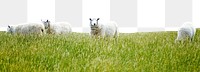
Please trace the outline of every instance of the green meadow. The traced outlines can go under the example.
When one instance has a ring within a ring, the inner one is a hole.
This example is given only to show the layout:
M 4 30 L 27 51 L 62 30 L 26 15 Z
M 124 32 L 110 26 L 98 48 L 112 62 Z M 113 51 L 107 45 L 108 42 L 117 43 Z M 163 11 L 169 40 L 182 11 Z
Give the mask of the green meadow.
M 113 38 L 92 38 L 87 34 L 77 33 L 73 33 L 67 36 L 63 35 L 54 35 L 32 36 L 26 36 L 12 35 L 2 32 L 0 34 L 0 71 L 3 72 L 142 72 L 189 72 L 200 72 L 200 32 L 197 30 L 194 41 L 192 42 L 175 43 L 174 40 L 176 39 L 177 33 L 172 31 L 167 32 L 146 32 L 126 34 L 121 33 L 117 39 Z

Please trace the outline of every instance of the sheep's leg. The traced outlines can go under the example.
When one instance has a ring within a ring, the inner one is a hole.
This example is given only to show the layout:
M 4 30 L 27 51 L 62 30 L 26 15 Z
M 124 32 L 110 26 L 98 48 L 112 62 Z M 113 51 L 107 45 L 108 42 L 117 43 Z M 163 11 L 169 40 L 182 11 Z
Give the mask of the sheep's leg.
M 189 37 L 190 38 L 190 42 L 192 42 L 194 37 L 191 33 Z
M 105 32 L 104 32 L 101 34 L 102 38 L 106 37 L 105 36 Z
M 190 38 L 190 42 L 194 41 L 193 40 L 193 38 Z
M 115 33 L 114 38 L 117 38 L 119 35 L 118 30 L 116 30 Z
M 104 38 L 105 34 L 105 30 L 102 30 L 101 33 L 102 38 Z

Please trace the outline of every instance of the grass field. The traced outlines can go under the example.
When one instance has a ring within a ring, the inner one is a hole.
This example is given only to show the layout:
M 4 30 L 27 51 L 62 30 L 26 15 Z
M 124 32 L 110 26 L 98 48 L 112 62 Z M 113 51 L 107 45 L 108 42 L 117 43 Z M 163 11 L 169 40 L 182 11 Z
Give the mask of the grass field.
M 142 33 L 124 34 L 120 34 L 120 37 L 117 39 L 110 38 L 112 39 L 104 38 L 106 39 L 97 39 L 91 38 L 86 34 L 73 33 L 72 35 L 66 36 L 59 36 L 47 35 L 39 37 L 31 36 L 14 36 L 0 32 L 0 72 L 9 72 L 13 71 L 24 72 L 31 72 L 29 71 L 38 72 L 45 72 L 43 71 L 57 72 L 104 72 L 102 71 L 109 72 L 142 72 L 140 71 L 147 72 L 183 72 L 187 71 L 198 72 L 200 71 L 200 32 L 197 32 L 194 42 L 190 43 L 183 43 L 175 44 L 174 41 L 176 37 L 176 32 L 156 32 Z

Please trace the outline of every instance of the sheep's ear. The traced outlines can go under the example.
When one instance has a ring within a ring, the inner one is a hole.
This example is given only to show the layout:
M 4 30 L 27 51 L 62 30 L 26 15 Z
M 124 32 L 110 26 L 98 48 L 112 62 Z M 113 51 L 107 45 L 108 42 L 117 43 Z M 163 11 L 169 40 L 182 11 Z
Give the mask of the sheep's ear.
M 97 18 L 98 21 L 100 18 Z
M 91 20 L 93 19 L 89 18 L 90 21 L 93 21 Z
M 49 20 L 48 20 L 45 22 L 49 22 Z
M 8 24 L 8 28 L 11 28 L 10 24 L 9 26 Z

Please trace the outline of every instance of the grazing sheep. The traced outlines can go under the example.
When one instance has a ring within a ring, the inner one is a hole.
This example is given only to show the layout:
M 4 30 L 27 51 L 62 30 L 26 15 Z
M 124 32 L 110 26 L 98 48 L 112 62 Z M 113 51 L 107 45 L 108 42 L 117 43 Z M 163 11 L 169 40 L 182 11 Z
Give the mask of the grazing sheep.
M 62 22 L 52 23 L 48 20 L 44 21 L 41 22 L 43 23 L 48 34 L 67 34 L 72 32 L 72 30 L 71 25 L 67 22 Z
M 179 29 L 177 34 L 178 34 L 176 39 L 175 42 L 178 41 L 182 40 L 186 40 L 187 38 L 191 39 L 189 40 L 192 41 L 195 35 L 196 29 L 191 22 L 185 22 Z
M 103 36 L 110 37 L 117 37 L 119 35 L 118 31 L 118 27 L 116 22 L 112 21 L 110 21 L 110 22 L 106 24 L 102 24 L 98 22 L 100 19 L 100 18 L 95 19 L 97 18 L 90 19 L 92 18 L 88 19 L 90 20 L 90 24 L 91 30 L 90 34 L 93 36 L 100 36 L 105 37 Z
M 45 33 L 44 30 L 45 32 L 44 25 L 43 24 L 37 23 L 25 23 L 21 24 L 11 26 L 9 25 L 8 24 L 7 33 L 16 34 L 20 34 L 25 35 L 32 34 L 36 35 L 34 34 L 39 35 L 41 35 Z

